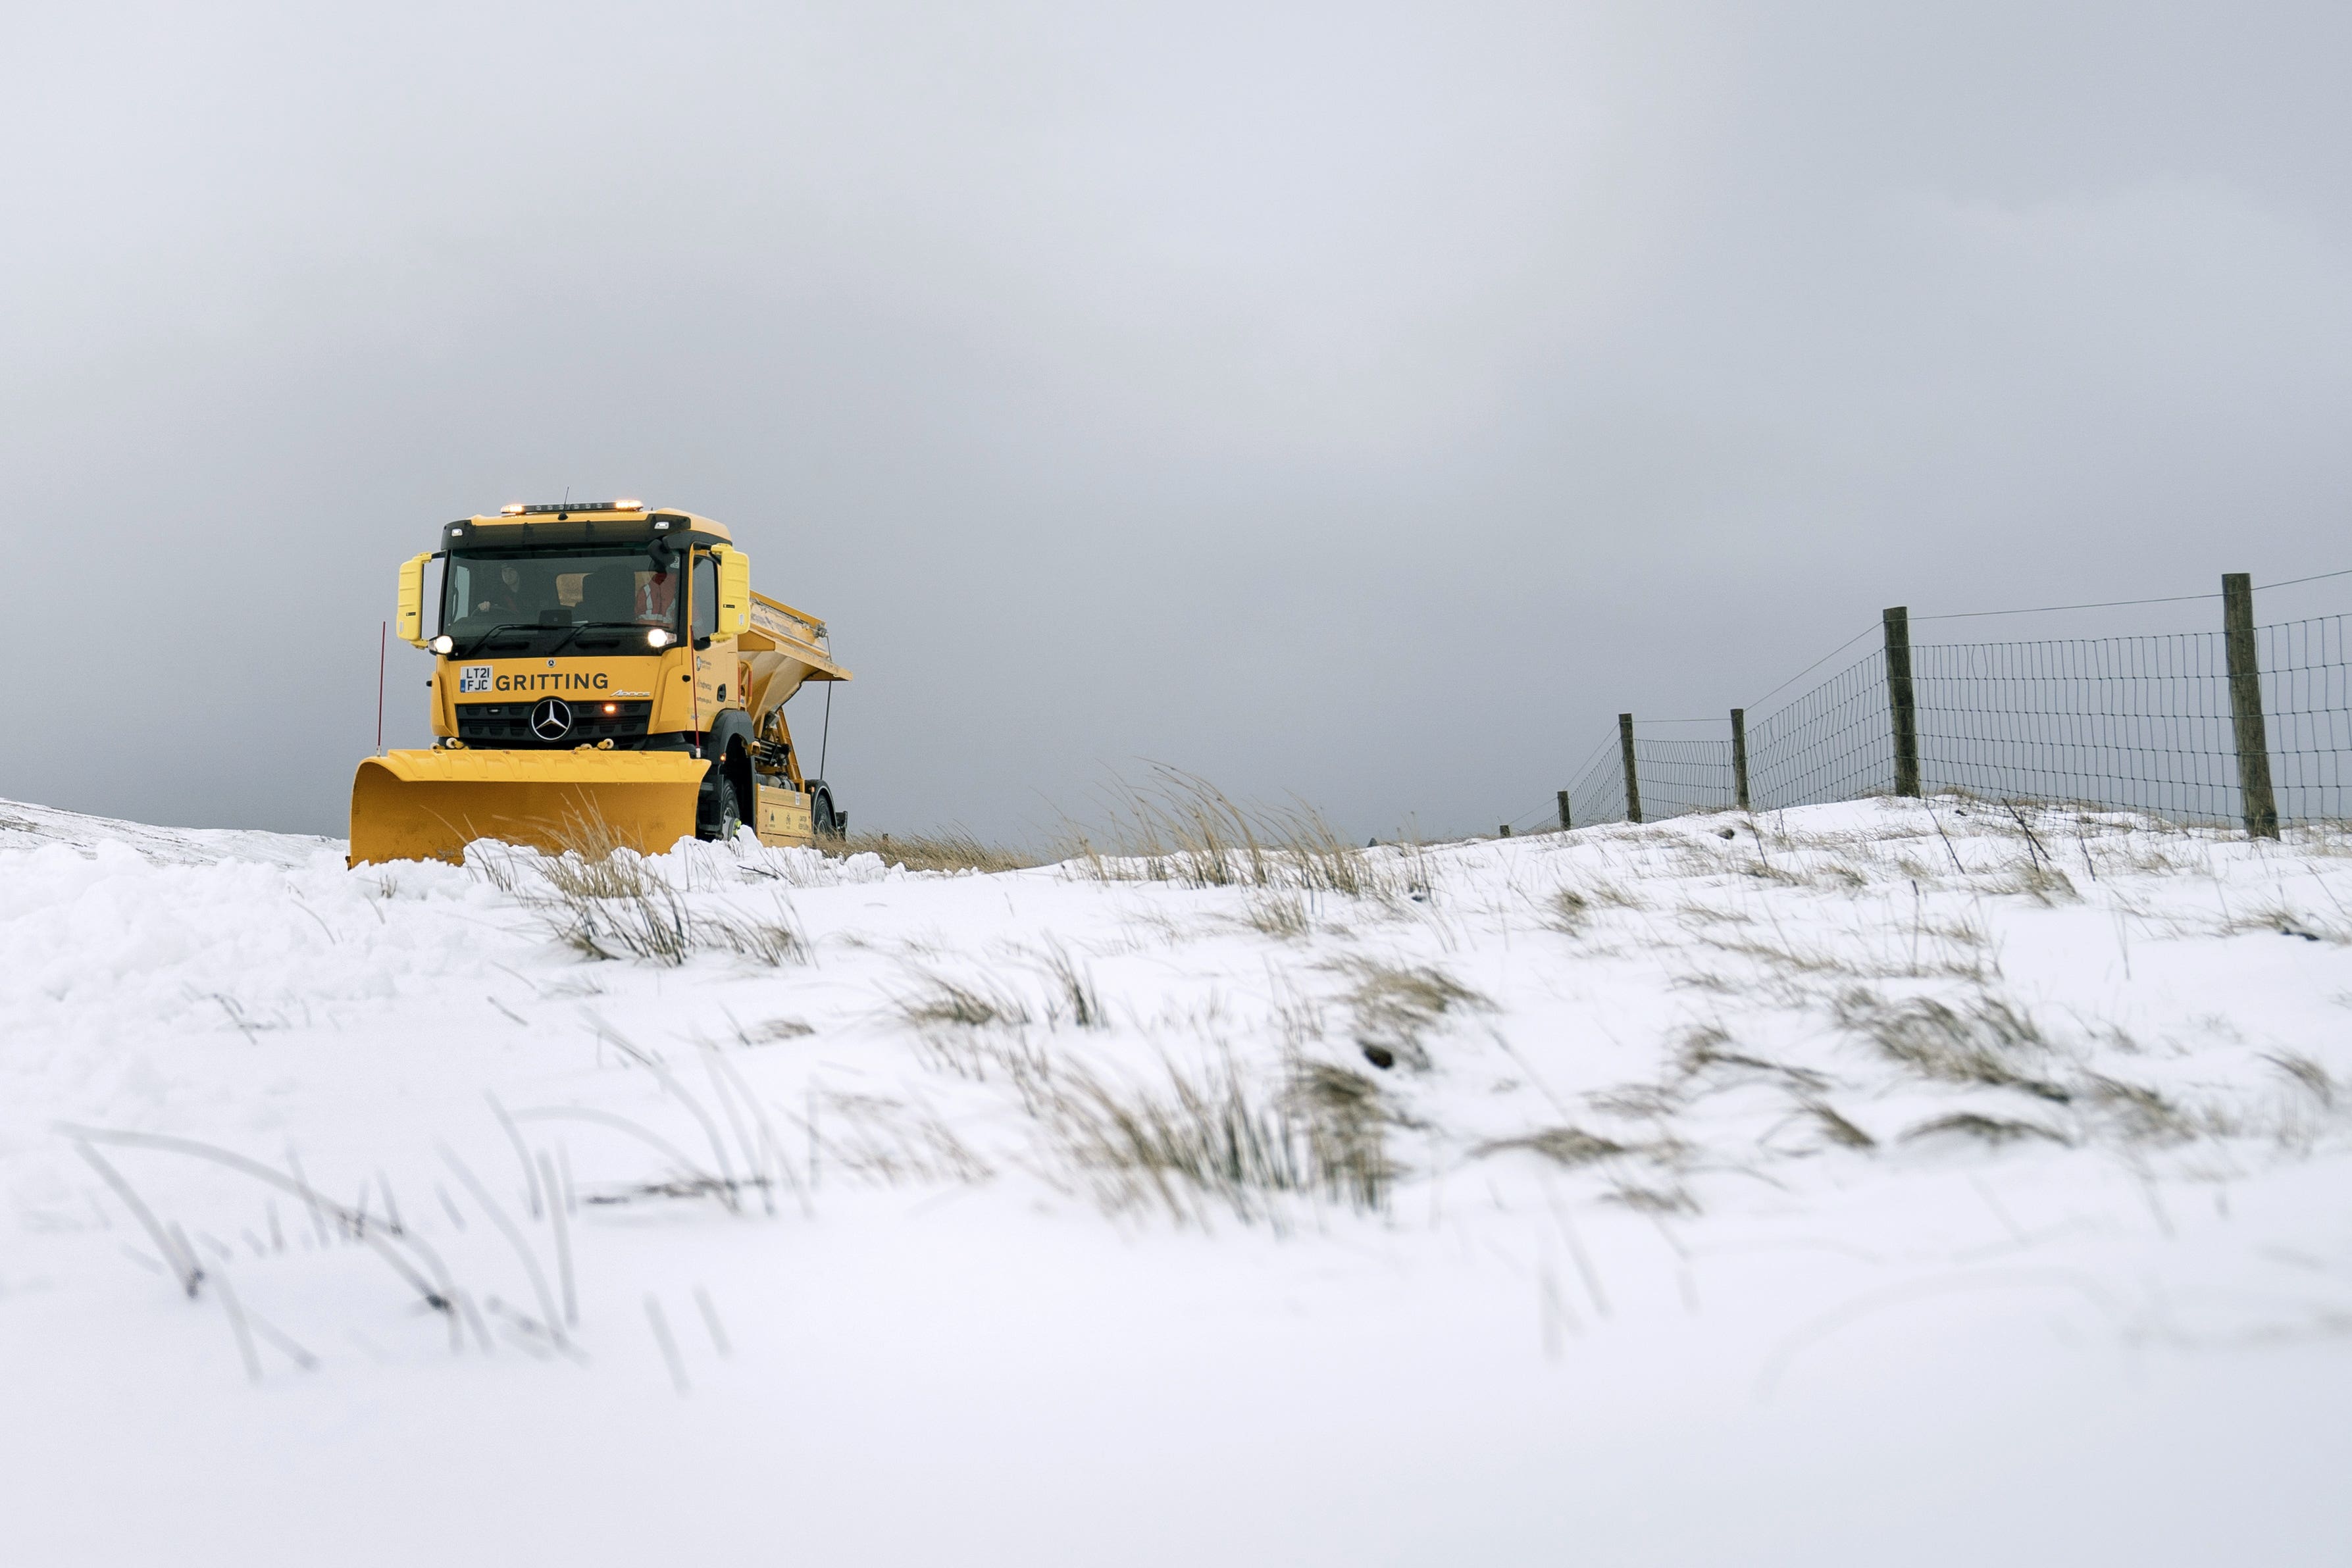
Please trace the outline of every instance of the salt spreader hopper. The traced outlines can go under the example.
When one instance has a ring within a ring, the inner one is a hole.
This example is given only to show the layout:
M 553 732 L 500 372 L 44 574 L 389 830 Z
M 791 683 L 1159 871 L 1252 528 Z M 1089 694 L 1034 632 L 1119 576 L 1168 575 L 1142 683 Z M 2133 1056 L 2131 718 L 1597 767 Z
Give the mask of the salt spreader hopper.
M 749 559 L 721 524 L 695 514 L 621 501 L 510 507 L 446 525 L 437 550 L 416 555 L 399 569 L 398 634 L 433 653 L 433 749 L 393 751 L 361 762 L 352 789 L 349 862 L 460 858 L 467 842 L 488 838 L 548 849 L 666 851 L 685 836 L 726 841 L 747 824 L 763 843 L 792 846 L 845 832 L 846 821 L 826 782 L 807 776 L 782 710 L 805 682 L 851 679 L 834 660 L 823 622 L 751 590 Z M 425 633 L 427 567 L 441 563 L 436 632 Z

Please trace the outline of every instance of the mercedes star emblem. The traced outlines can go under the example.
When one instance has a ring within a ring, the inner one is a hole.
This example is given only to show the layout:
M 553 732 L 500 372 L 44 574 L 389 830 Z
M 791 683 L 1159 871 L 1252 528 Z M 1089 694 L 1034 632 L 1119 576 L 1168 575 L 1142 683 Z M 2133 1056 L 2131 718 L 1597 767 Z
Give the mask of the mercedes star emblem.
M 572 725 L 572 715 L 570 706 L 561 700 L 551 697 L 541 701 L 531 710 L 530 724 L 532 731 L 541 740 L 552 742 L 561 739 L 570 732 Z

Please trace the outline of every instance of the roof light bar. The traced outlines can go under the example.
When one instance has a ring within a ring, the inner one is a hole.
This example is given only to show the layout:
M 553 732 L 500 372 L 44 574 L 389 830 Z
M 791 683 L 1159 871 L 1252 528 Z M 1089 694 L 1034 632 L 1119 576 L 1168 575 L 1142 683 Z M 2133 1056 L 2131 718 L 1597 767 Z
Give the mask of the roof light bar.
M 645 510 L 643 502 L 634 499 L 568 503 L 510 505 L 501 509 L 506 515 L 572 514 Z

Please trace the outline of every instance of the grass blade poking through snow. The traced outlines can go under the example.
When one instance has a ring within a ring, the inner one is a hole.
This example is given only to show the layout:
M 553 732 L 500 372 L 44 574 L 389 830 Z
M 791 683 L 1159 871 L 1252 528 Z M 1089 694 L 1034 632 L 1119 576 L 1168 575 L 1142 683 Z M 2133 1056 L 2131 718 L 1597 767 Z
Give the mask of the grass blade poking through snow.
M 568 1338 L 542 1270 L 526 1238 L 467 1166 L 445 1145 L 437 1146 L 442 1158 L 503 1233 L 522 1263 L 540 1303 L 545 1333 L 559 1348 L 568 1348 Z
M 383 1228 L 320 1195 L 310 1186 L 249 1158 L 194 1140 L 165 1134 L 68 1126 L 59 1129 L 79 1141 L 174 1152 L 222 1165 L 303 1199 L 322 1216 L 332 1216 L 349 1233 L 364 1244 L 418 1293 L 428 1306 L 444 1313 L 452 1312 L 452 1285 L 437 1257 L 412 1232 L 398 1238 L 401 1244 L 416 1251 L 434 1270 L 438 1281 L 429 1281 L 391 1245 Z

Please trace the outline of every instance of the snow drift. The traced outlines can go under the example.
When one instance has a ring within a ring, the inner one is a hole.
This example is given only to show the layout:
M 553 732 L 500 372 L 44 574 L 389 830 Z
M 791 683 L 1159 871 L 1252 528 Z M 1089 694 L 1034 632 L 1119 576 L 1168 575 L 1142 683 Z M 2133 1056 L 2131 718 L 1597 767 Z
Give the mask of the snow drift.
M 1167 852 L 961 876 L 736 844 L 593 864 L 480 849 L 473 863 L 344 870 L 339 844 L 253 833 L 172 831 L 0 805 L 0 1459 L 17 1562 L 515 1561 L 1658 1562 L 2335 1561 L 2350 1522 L 2336 1483 L 2351 1368 L 2352 837 L 2315 830 L 2271 845 L 2132 818 L 1942 799 L 1215 863 Z

